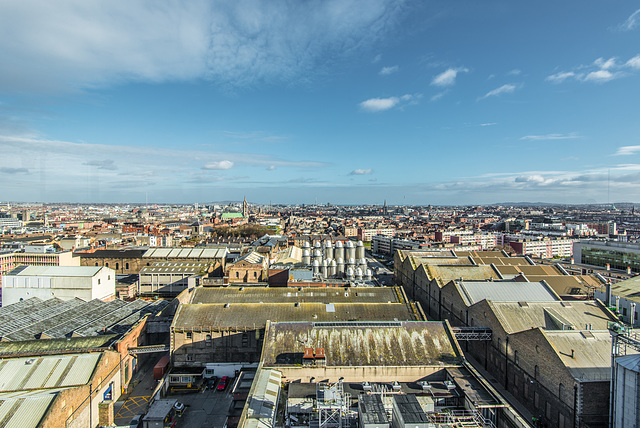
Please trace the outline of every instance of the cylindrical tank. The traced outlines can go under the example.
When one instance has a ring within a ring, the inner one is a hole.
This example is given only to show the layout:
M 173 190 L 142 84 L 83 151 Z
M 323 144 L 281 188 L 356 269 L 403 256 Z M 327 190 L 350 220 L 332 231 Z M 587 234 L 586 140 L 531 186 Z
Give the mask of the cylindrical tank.
M 327 262 L 326 260 L 322 260 L 320 268 L 321 275 L 323 278 L 327 278 Z
M 356 253 L 355 257 L 358 259 L 361 259 L 365 257 L 365 249 L 364 245 L 362 241 L 358 241 L 356 245 Z
M 347 259 L 356 258 L 356 253 L 355 248 L 353 242 L 349 241 L 346 244 L 346 257 Z
M 318 261 L 320 263 L 322 260 L 322 253 L 321 249 L 315 249 L 313 254 L 314 256 L 314 261 Z
M 345 255 L 343 244 L 341 241 L 337 241 L 335 247 L 334 257 L 337 261 L 337 259 L 343 259 L 344 261 Z
M 316 248 L 321 249 L 322 247 L 321 243 L 319 242 L 321 241 L 316 241 L 314 244 L 314 248 Z
M 358 260 L 358 265 L 363 267 L 363 272 L 367 265 L 367 262 L 365 258 L 361 258 L 359 259 Z
M 337 264 L 335 260 L 331 260 L 329 266 L 329 272 L 328 272 L 331 277 L 335 276 L 337 272 Z
M 325 258 L 328 259 L 333 259 L 334 257 L 334 252 L 333 247 L 331 241 L 327 240 L 326 242 L 325 240 Z
M 314 276 L 318 276 L 319 272 L 319 267 L 320 263 L 316 260 L 314 260 L 313 263 L 313 274 Z
M 310 245 L 308 241 L 305 241 L 303 244 L 303 249 L 309 249 L 310 247 Z
M 363 278 L 361 267 L 360 269 L 359 267 L 355 269 L 355 279 L 358 280 L 362 280 L 362 276 Z
M 344 261 L 342 258 L 338 258 L 336 262 L 337 266 L 337 275 L 339 276 L 343 276 L 345 272 L 345 266 Z
M 356 263 L 354 258 L 349 258 L 348 263 L 347 261 L 348 266 L 354 267 L 355 268 Z
M 311 258 L 309 249 L 304 249 L 303 252 L 302 260 L 303 264 L 308 265 L 312 264 L 311 263 Z
M 372 280 L 372 270 L 367 268 L 365 272 L 365 280 L 370 281 Z
M 352 267 L 348 267 L 346 270 L 346 276 L 347 280 L 353 280 L 354 278 L 354 271 Z

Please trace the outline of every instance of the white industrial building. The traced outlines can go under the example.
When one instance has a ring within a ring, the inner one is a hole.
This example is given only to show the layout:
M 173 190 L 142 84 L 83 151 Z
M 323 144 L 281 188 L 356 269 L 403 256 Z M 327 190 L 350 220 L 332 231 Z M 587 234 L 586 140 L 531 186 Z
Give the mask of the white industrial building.
M 57 266 L 20 266 L 2 276 L 2 305 L 7 305 L 34 297 L 44 300 L 55 297 L 64 300 L 79 298 L 86 301 L 94 299 L 111 300 L 115 298 L 115 270 L 104 267 L 80 266 L 67 267 Z

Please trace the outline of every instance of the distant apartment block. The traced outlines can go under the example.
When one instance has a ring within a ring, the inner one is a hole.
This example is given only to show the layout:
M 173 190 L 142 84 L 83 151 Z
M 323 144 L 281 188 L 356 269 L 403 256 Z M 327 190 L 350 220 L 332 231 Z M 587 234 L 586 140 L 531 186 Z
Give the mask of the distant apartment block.
M 420 244 L 419 242 L 401 239 L 380 235 L 376 235 L 371 239 L 372 245 L 372 249 L 373 253 L 378 254 L 393 254 L 397 250 L 415 250 L 420 248 Z
M 574 258 L 577 263 L 621 270 L 629 270 L 635 273 L 640 272 L 640 245 L 636 244 L 613 241 L 582 240 L 574 244 Z
M 52 246 L 26 246 L 19 249 L 14 249 L 0 250 L 0 277 L 17 267 L 22 265 L 43 266 L 80 266 L 80 257 L 74 257 L 71 251 L 55 252 Z M 0 285 L 3 283 L 0 280 Z
M 357 236 L 359 240 L 364 241 L 371 241 L 374 236 L 379 235 L 390 237 L 395 236 L 396 230 L 392 228 L 385 228 L 369 229 L 359 228 L 357 232 Z
M 509 245 L 518 254 L 547 258 L 560 257 L 572 257 L 574 249 L 574 240 L 567 238 L 553 238 L 549 237 L 539 238 L 527 238 L 521 235 L 503 235 L 499 241 L 503 245 Z
M 3 276 L 2 301 L 4 306 L 34 297 L 44 300 L 56 297 L 62 300 L 67 300 L 78 298 L 87 301 L 94 299 L 111 300 L 115 297 L 115 273 L 112 269 L 101 267 L 94 267 L 26 266 L 19 266 Z

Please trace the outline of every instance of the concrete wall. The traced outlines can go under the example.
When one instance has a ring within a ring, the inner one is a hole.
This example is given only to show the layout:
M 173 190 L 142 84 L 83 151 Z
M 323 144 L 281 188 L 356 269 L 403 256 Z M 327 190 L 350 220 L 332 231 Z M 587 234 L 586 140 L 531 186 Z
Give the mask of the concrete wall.
M 410 382 L 417 381 L 442 370 L 448 366 L 344 366 L 322 367 L 312 367 L 308 368 L 279 366 L 275 368 L 282 373 L 282 379 L 291 382 L 311 382 L 312 377 L 316 381 L 328 381 L 333 382 L 338 381 L 341 377 L 346 382 L 359 382 L 365 380 L 372 382 L 389 382 L 393 381 L 404 382 Z

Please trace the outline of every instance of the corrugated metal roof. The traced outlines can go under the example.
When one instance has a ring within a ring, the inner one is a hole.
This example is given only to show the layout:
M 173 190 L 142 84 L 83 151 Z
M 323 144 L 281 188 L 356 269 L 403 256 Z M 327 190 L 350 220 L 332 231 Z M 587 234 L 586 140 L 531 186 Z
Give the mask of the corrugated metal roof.
M 88 266 L 25 266 L 27 267 L 15 275 L 18 276 L 39 276 L 62 277 L 93 277 L 104 267 Z M 6 274 L 11 276 L 13 271 Z
M 470 304 L 474 304 L 482 300 L 487 300 L 499 302 L 516 302 L 520 301 L 533 302 L 556 301 L 561 300 L 551 290 L 548 286 L 541 282 L 525 282 L 503 281 L 456 281 L 455 284 L 468 299 Z
M 48 356 L 32 358 L 20 358 L 4 360 L 0 364 L 0 392 L 10 391 L 74 386 L 86 384 L 90 378 L 101 355 L 100 353 L 87 353 L 87 354 Z
M 280 392 L 281 376 L 281 372 L 274 370 L 261 369 L 255 379 L 249 396 L 247 400 L 246 411 L 246 420 L 242 427 L 249 428 L 268 426 L 274 426 L 275 422 L 275 415 L 277 408 L 277 400 Z
M 263 359 L 265 368 L 301 363 L 294 358 L 296 354 L 302 357 L 305 347 L 324 348 L 327 366 L 441 366 L 459 363 L 458 356 L 442 322 L 410 322 L 402 322 L 400 326 L 369 326 L 357 323 L 350 327 L 341 326 L 337 327 L 318 327 L 311 323 L 278 322 L 270 324 L 265 334 L 263 350 Z
M 57 395 L 56 393 L 47 393 L 36 396 L 11 398 L 5 397 L 0 393 L 0 420 L 5 421 L 5 418 L 8 418 L 3 426 L 5 428 L 35 428 L 38 424 Z
M 562 361 L 576 379 L 585 380 L 603 381 L 610 380 L 611 368 L 611 337 L 609 331 L 589 331 L 586 338 L 583 331 L 545 331 L 543 333 L 554 347 Z

